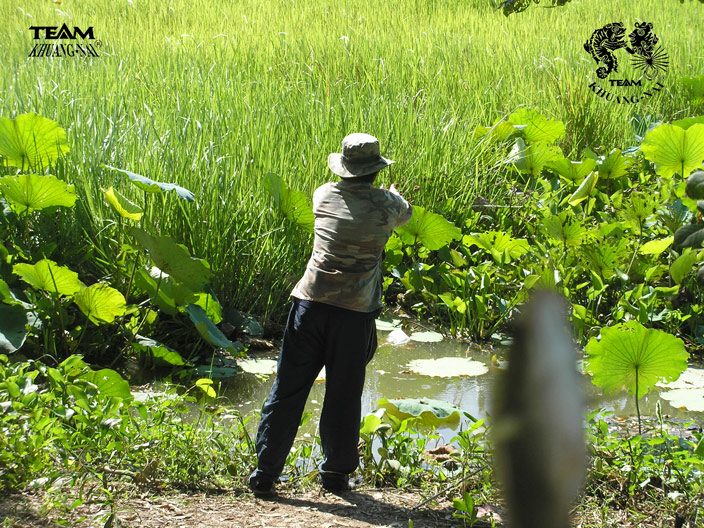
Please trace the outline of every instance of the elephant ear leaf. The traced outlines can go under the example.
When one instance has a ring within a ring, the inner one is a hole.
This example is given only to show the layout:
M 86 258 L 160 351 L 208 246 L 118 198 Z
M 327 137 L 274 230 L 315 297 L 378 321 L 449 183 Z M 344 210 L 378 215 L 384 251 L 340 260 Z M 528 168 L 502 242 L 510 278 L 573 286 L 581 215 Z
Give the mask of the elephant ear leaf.
M 33 170 L 42 170 L 51 166 L 61 156 L 69 151 L 65 132 L 56 122 L 32 113 L 17 116 L 14 120 L 7 118 L 0 118 L 0 155 L 4 164 L 20 168 L 22 171 Z
M 600 341 L 593 337 L 585 348 L 588 357 L 585 361 L 585 368 L 593 377 L 593 383 L 607 391 L 626 390 L 638 398 L 642 397 L 659 381 L 675 381 L 686 368 L 689 355 L 685 350 L 683 341 L 663 331 L 655 329 L 647 329 L 635 320 L 602 329 Z
M 641 146 L 641 150 L 648 160 L 656 165 L 656 173 L 663 177 L 671 177 L 676 173 L 685 178 L 694 170 L 702 166 L 704 159 L 704 124 L 694 124 L 686 130 L 678 126 L 667 124 L 662 124 L 647 133 Z
M 411 220 L 406 224 L 396 228 L 396 232 L 404 243 L 409 245 L 417 243 L 421 244 L 430 250 L 437 250 L 447 245 L 453 240 L 459 239 L 461 235 L 460 229 L 440 215 L 426 210 L 418 206 L 413 206 L 413 214 Z

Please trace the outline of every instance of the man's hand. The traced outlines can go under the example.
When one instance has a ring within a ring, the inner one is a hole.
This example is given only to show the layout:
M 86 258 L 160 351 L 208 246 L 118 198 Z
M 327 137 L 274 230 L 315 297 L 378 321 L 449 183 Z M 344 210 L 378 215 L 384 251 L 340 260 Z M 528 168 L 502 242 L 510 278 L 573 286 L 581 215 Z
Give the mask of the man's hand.
M 395 184 L 391 184 L 389 191 L 400 196 L 401 194 L 396 187 L 396 185 Z

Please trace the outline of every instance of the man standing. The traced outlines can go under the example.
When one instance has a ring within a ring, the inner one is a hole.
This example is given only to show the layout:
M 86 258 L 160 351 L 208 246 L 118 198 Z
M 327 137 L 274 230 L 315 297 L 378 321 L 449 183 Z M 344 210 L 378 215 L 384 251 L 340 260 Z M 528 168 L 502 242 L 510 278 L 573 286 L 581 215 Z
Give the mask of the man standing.
M 332 153 L 328 159 L 329 168 L 342 180 L 321 185 L 314 193 L 315 236 L 313 252 L 303 276 L 291 293 L 293 300 L 284 335 L 274 385 L 263 408 L 256 443 L 258 466 L 249 479 L 250 488 L 258 495 L 271 495 L 294 440 L 310 389 L 322 367 L 326 367 L 326 389 L 319 426 L 323 457 L 321 476 L 323 489 L 334 492 L 350 490 L 349 476 L 360 464 L 357 450 L 361 413 L 361 401 L 366 365 L 371 359 L 377 346 L 375 321 L 382 307 L 382 288 L 381 267 L 384 247 L 394 228 L 409 222 L 413 209 L 392 184 L 388 191 L 372 185 L 378 172 L 394 162 L 381 156 L 377 139 L 367 134 L 353 133 L 342 140 L 342 154 Z

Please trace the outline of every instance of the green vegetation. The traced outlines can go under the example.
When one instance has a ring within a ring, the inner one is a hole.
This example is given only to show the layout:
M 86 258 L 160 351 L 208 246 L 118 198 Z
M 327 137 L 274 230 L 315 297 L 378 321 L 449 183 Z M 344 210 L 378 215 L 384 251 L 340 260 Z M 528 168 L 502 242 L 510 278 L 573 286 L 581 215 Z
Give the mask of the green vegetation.
M 456 335 L 481 339 L 500 338 L 521 303 L 537 288 L 556 289 L 569 300 L 576 339 L 585 346 L 594 383 L 606 389 L 627 389 L 638 400 L 660 379 L 675 379 L 704 342 L 704 172 L 704 57 L 704 35 L 690 24 L 695 2 L 625 1 L 606 3 L 553 1 L 560 9 L 542 9 L 527 0 L 492 2 L 396 0 L 370 12 L 369 2 L 245 1 L 225 7 L 214 1 L 52 2 L 33 0 L 22 6 L 0 2 L 0 15 L 8 28 L 0 37 L 9 72 L 0 82 L 0 490 L 43 489 L 68 524 L 78 522 L 73 510 L 94 499 L 108 506 L 102 524 L 114 523 L 120 499 L 135 488 L 241 489 L 254 461 L 247 417 L 217 402 L 217 376 L 231 374 L 242 345 L 229 337 L 264 332 L 251 313 L 268 329 L 283 319 L 288 295 L 310 254 L 312 219 L 309 195 L 330 177 L 324 161 L 349 131 L 363 130 L 379 136 L 384 154 L 399 162 L 382 175 L 384 185 L 394 180 L 414 205 L 414 219 L 388 240 L 383 272 L 387 299 Z M 485 423 L 437 402 L 380 400 L 380 409 L 362 420 L 362 477 L 366 483 L 420 489 L 426 497 L 452 493 L 458 519 L 472 526 L 478 519 L 477 505 L 498 499 Z M 700 522 L 703 438 L 673 434 L 661 414 L 654 425 L 638 416 L 639 433 L 615 434 L 600 413 L 588 417 L 590 472 L 580 509 L 599 502 L 605 519 L 612 507 Z M 609 104 L 592 93 L 586 80 L 593 66 L 581 45 L 606 20 L 632 21 L 637 17 L 653 23 L 671 61 L 663 89 L 636 105 Z M 99 58 L 26 58 L 34 43 L 29 24 L 94 26 Z M 119 372 L 128 359 L 179 378 L 181 385 L 154 396 L 135 396 Z M 286 461 L 292 486 L 312 482 L 318 457 L 315 439 L 299 444 Z M 440 438 L 432 427 L 465 418 L 449 452 L 434 458 Z M 212 365 L 213 351 L 227 351 L 226 366 Z

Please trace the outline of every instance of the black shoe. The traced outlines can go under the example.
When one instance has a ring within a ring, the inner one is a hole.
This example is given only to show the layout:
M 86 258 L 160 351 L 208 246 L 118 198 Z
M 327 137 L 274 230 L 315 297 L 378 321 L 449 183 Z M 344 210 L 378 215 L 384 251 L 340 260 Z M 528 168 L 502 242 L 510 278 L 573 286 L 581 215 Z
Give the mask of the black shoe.
M 348 475 L 334 472 L 321 472 L 321 481 L 323 489 L 332 493 L 342 493 L 354 490 L 356 486 L 354 482 L 349 479 Z
M 256 481 L 250 477 L 249 482 L 249 486 L 255 496 L 264 498 L 269 497 L 275 496 L 275 492 L 274 483 L 269 481 Z

